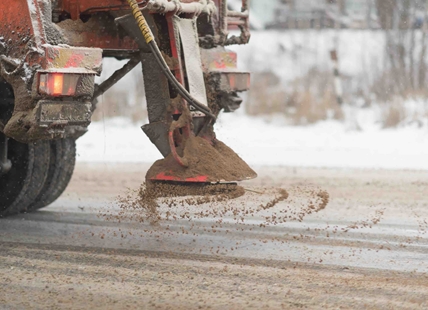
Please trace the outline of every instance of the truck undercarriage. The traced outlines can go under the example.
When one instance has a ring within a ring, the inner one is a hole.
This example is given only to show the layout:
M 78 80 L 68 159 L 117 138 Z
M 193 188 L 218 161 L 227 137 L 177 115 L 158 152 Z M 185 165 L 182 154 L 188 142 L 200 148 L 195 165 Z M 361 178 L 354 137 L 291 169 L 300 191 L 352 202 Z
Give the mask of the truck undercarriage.
M 237 55 L 224 47 L 233 44 L 246 44 L 249 40 L 248 1 L 242 0 L 242 12 L 228 11 L 227 0 L 147 0 L 138 2 L 133 0 L 17 0 L 0 3 L 0 133 L 0 216 L 39 209 L 51 203 L 61 195 L 70 180 L 74 168 L 76 149 L 75 140 L 86 132 L 99 97 L 141 62 L 142 67 L 149 122 L 141 128 L 163 156 L 149 171 L 146 177 L 148 181 L 203 183 L 233 182 L 256 177 L 254 171 L 229 148 L 216 139 L 213 126 L 220 111 L 233 112 L 242 104 L 238 93 L 249 89 L 249 73 L 237 70 Z M 101 73 L 104 57 L 128 59 L 128 63 L 99 85 L 95 84 L 95 76 Z M 240 32 L 234 36 L 229 34 L 230 28 Z

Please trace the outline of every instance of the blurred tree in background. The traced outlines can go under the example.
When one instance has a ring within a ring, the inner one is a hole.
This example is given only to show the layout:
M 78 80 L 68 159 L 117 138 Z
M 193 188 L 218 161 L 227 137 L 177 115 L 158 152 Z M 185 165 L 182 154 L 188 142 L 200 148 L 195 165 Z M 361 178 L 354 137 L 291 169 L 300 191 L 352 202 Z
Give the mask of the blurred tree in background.
M 427 1 L 403 0 L 376 0 L 376 6 L 381 27 L 385 31 L 386 43 L 385 47 L 386 59 L 384 71 L 373 91 L 384 100 L 397 95 L 404 96 L 411 95 L 416 93 L 428 96 L 425 84 L 426 80 L 427 61 L 426 57 L 427 43 Z

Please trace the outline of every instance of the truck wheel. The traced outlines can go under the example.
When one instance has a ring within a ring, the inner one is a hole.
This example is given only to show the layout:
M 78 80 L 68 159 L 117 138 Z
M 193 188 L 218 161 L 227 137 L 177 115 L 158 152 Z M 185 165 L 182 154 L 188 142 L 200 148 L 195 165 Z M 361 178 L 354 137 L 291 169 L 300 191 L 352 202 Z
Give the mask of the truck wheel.
M 72 176 L 74 170 L 76 154 L 76 147 L 75 140 L 70 138 L 50 141 L 50 162 L 48 175 L 39 196 L 35 199 L 33 204 L 30 206 L 29 211 L 33 211 L 44 207 L 55 201 L 65 190 Z
M 47 177 L 50 159 L 50 151 L 49 142 L 45 141 L 38 141 L 33 143 L 27 144 L 20 143 L 12 139 L 9 139 L 8 146 L 8 158 L 12 161 L 12 166 L 11 170 L 4 174 L 0 175 L 0 217 L 8 215 L 15 214 L 26 211 L 40 193 Z

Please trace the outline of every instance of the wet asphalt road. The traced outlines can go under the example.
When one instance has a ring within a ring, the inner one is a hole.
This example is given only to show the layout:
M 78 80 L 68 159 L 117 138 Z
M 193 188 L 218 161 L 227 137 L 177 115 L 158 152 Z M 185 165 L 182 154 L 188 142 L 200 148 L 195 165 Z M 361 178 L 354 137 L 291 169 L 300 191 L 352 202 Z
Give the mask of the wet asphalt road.
M 117 214 L 120 210 L 117 200 L 117 194 L 125 195 L 128 188 L 133 189 L 138 188 L 147 166 L 134 164 L 113 166 L 80 164 L 66 193 L 51 206 L 32 214 L 24 214 L 3 219 L 0 226 L 0 243 L 3 249 L 17 247 L 45 251 L 90 251 L 105 253 L 109 251 L 121 256 L 136 255 L 192 260 L 207 259 L 213 262 L 228 260 L 244 261 L 248 260 L 257 261 L 259 265 L 284 264 L 288 266 L 306 266 L 338 271 L 355 270 L 378 272 L 395 272 L 424 278 L 428 268 L 428 187 L 428 175 L 423 172 L 401 171 L 381 171 L 330 169 L 259 167 L 259 178 L 243 184 L 247 191 L 244 196 L 228 202 L 195 207 L 180 204 L 172 208 L 160 203 L 159 208 L 162 219 L 156 226 L 147 221 L 141 222 L 141 210 L 128 210 L 119 217 L 105 217 L 106 213 Z M 305 213 L 314 199 L 313 193 L 321 190 L 329 192 L 330 200 L 326 208 L 311 214 Z M 251 211 L 273 199 L 276 195 L 275 188 L 284 188 L 289 192 L 289 198 L 270 209 L 255 212 Z M 274 223 L 265 219 L 273 214 L 286 214 L 299 214 L 291 217 L 285 223 Z M 221 213 L 211 211 L 224 209 L 227 204 L 229 212 Z M 236 214 L 235 209 L 250 211 Z M 202 211 L 207 211 L 203 217 L 197 215 Z M 165 220 L 167 212 L 177 216 L 170 216 Z M 9 257 L 10 252 L 4 252 L 3 257 Z

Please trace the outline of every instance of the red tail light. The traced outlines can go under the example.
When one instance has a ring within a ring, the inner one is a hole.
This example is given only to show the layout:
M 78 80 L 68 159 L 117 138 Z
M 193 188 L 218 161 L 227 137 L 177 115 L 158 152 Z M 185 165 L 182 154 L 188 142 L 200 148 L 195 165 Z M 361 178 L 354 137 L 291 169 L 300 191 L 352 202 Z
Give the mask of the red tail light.
M 81 75 L 77 74 L 59 73 L 41 73 L 39 77 L 39 93 L 42 94 L 52 96 L 74 96 L 76 93 L 76 89 Z

